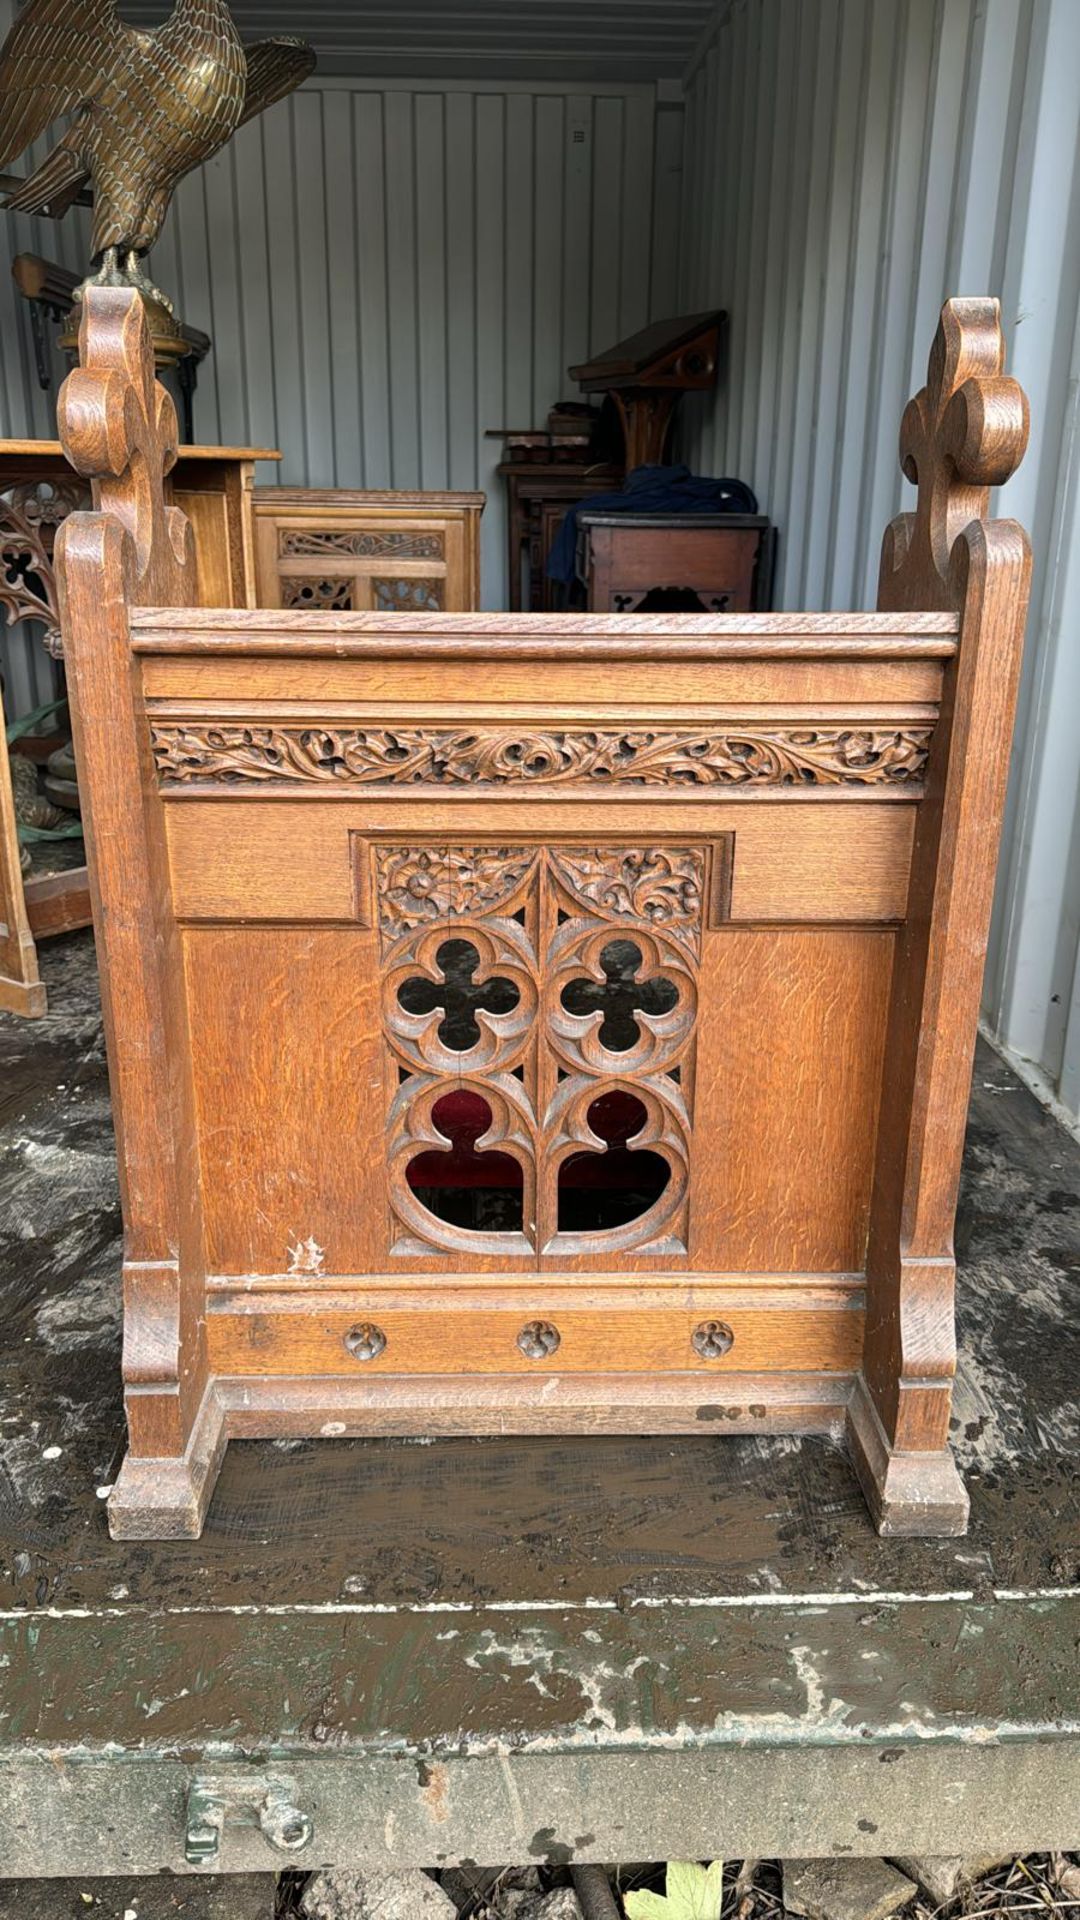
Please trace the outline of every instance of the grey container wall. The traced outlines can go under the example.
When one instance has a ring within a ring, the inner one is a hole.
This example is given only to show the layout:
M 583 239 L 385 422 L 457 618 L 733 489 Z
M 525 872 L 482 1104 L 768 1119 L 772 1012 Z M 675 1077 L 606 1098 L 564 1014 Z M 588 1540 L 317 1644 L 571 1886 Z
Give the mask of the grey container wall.
M 335 79 L 309 85 L 242 130 L 227 150 L 182 184 L 152 264 L 156 278 L 173 293 L 184 319 L 210 333 L 215 349 L 199 373 L 195 432 L 205 442 L 279 446 L 283 465 L 259 478 L 289 485 L 485 489 L 490 495 L 483 536 L 485 605 L 505 605 L 505 526 L 496 467 L 502 448 L 484 429 L 542 425 L 553 402 L 575 392 L 565 368 L 676 305 L 681 106 L 665 107 L 653 85 L 594 86 L 413 82 L 379 85 Z M 28 323 L 0 258 L 0 323 L 9 375 L 4 393 L 4 433 L 50 433 L 55 396 L 36 394 Z M 64 226 L 3 218 L 3 250 L 77 251 L 81 240 Z
M 1080 1116 L 1080 723 L 1080 153 L 1076 89 L 1080 63 L 1080 9 L 1075 0 L 734 0 L 721 6 L 687 82 L 682 300 L 688 308 L 716 303 L 731 311 L 728 366 L 717 397 L 684 413 L 686 455 L 704 470 L 745 476 L 780 529 L 778 605 L 841 609 L 873 605 L 881 530 L 909 493 L 898 471 L 895 436 L 904 400 L 921 384 L 937 312 L 946 295 L 993 292 L 1001 297 L 1011 365 L 1031 397 L 1032 437 L 1026 460 L 998 504 L 1033 531 L 1035 578 L 1009 808 L 985 987 L 986 1025 L 1038 1087 Z
M 196 431 L 204 439 L 279 444 L 287 484 L 485 487 L 484 604 L 505 604 L 505 521 L 488 426 L 535 424 L 569 387 L 565 367 L 652 317 L 717 303 L 732 315 L 719 393 L 684 408 L 683 449 L 700 470 L 742 474 L 780 529 L 778 605 L 845 608 L 873 604 L 880 532 L 905 495 L 895 457 L 902 403 L 921 381 L 937 309 L 947 293 L 999 292 L 1015 370 L 1032 397 L 1031 451 L 1001 503 L 1034 531 L 1036 570 L 1026 669 L 985 1001 L 987 1026 L 1035 1082 L 1080 1117 L 1080 634 L 1080 169 L 1074 76 L 1080 69 L 1078 0 L 720 0 L 680 87 L 619 79 L 640 55 L 640 12 L 591 14 L 587 53 L 596 71 L 598 32 L 610 33 L 611 81 L 526 78 L 525 15 L 501 74 L 486 39 L 482 78 L 360 79 L 326 73 L 241 133 L 229 151 L 183 185 L 153 266 L 190 321 L 212 333 L 216 347 L 200 378 Z M 0 259 L 0 431 L 49 434 L 55 395 L 37 390 L 28 324 Z M 86 227 L 3 218 L 0 248 L 32 248 L 81 265 Z M 16 712 L 47 696 L 52 675 L 43 653 L 8 640 L 8 700 Z M 244 9 L 245 34 L 282 26 L 270 2 Z M 567 74 L 583 69 L 578 39 L 567 47 Z

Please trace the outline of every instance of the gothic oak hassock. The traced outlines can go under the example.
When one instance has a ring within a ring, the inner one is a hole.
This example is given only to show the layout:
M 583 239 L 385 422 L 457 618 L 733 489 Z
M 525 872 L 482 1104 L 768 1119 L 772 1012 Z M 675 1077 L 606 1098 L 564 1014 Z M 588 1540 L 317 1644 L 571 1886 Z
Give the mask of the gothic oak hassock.
M 388 612 L 467 612 L 478 607 L 480 590 L 480 518 L 486 499 L 482 493 L 291 489 L 268 487 L 254 490 L 254 526 L 258 603 L 261 607 Z
M 887 530 L 877 613 L 852 615 L 522 616 L 196 609 L 189 525 L 161 492 L 176 442 L 172 404 L 153 380 L 139 301 L 118 290 L 88 290 L 78 369 L 61 395 L 63 441 L 98 510 L 68 518 L 59 542 L 64 641 L 75 692 L 126 1220 L 124 1365 L 130 1448 L 109 1505 L 117 1536 L 197 1535 L 228 1436 L 534 1431 L 846 1432 L 876 1521 L 884 1532 L 961 1532 L 968 1504 L 947 1445 L 954 1350 L 952 1223 L 1030 569 L 1024 533 L 986 517 L 989 487 L 1009 478 L 1026 444 L 1026 402 L 1003 368 L 997 304 L 955 300 L 944 309 L 926 386 L 904 415 L 901 455 L 919 502 Z

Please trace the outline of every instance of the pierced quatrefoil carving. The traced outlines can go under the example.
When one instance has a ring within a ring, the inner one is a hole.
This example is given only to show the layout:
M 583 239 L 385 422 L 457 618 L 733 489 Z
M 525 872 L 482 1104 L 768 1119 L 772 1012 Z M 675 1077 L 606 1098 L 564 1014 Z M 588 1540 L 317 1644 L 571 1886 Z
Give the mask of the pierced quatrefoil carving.
M 586 1111 L 586 1124 L 595 1143 L 563 1160 L 558 1171 L 558 1233 L 579 1234 L 628 1226 L 655 1208 L 670 1183 L 672 1169 L 664 1157 L 647 1146 L 630 1144 L 646 1131 L 649 1117 L 642 1101 L 624 1089 L 614 1089 L 593 1100 Z
M 600 1011 L 602 1020 L 596 1034 L 602 1047 L 611 1052 L 626 1052 L 640 1042 L 640 1030 L 636 1017 L 638 1011 L 655 1016 L 670 1013 L 678 1003 L 679 991 L 672 981 L 666 977 L 638 978 L 644 960 L 641 949 L 631 938 L 608 940 L 598 955 L 604 978 L 602 983 L 583 977 L 573 980 L 562 989 L 561 1002 L 567 1012 L 582 1019 Z
M 709 855 L 701 846 L 541 846 L 517 843 L 503 846 L 377 846 L 372 870 L 383 964 L 384 1033 L 389 1044 L 387 1142 L 393 1253 L 405 1259 L 437 1252 L 535 1264 L 587 1253 L 613 1259 L 627 1249 L 675 1259 L 686 1252 L 699 960 L 703 941 Z
M 442 984 L 417 976 L 404 980 L 398 990 L 398 1003 L 411 1015 L 425 1015 L 441 1009 L 443 1018 L 438 1027 L 438 1039 L 448 1051 L 467 1052 L 481 1040 L 481 1029 L 475 1017 L 478 1010 L 500 1015 L 512 1012 L 520 1000 L 519 990 L 510 979 L 499 975 L 478 980 L 476 976 L 482 964 L 477 948 L 469 939 L 453 938 L 442 942 L 435 955 L 435 961 L 444 976 Z
M 480 1143 L 493 1127 L 492 1108 L 480 1094 L 467 1088 L 446 1092 L 432 1107 L 431 1120 L 443 1144 L 420 1153 L 407 1165 L 406 1178 L 415 1200 L 439 1221 L 478 1234 L 520 1232 L 523 1219 L 524 1182 L 522 1168 L 514 1156 L 495 1150 L 485 1150 Z

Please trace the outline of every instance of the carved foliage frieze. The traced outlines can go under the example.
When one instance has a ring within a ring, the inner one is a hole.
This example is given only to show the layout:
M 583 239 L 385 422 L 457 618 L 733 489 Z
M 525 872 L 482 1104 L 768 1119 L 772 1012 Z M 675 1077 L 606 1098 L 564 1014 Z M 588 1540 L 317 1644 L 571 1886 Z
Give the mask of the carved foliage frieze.
M 369 530 L 344 528 L 338 529 L 280 528 L 278 539 L 278 551 L 281 558 L 305 556 L 441 560 L 445 550 L 443 534 L 406 529 Z
M 388 1163 L 394 1251 L 402 1257 L 439 1252 L 527 1259 L 639 1251 L 670 1258 L 685 1252 L 688 1215 L 698 963 L 704 914 L 707 856 L 704 847 L 562 846 L 551 847 L 381 846 L 374 853 L 374 891 L 382 954 L 383 1018 L 388 1064 Z M 644 1198 L 604 1231 L 578 1231 L 564 1219 L 568 1175 L 592 1157 L 612 1153 L 648 1166 Z M 518 1196 L 515 1221 L 491 1232 L 434 1210 L 426 1187 L 443 1161 L 449 1182 L 482 1178 L 486 1154 Z
M 538 732 L 425 728 L 350 728 L 228 725 L 194 721 L 153 724 L 153 746 L 160 781 L 165 785 L 337 781 L 367 785 L 617 784 L 635 786 L 740 787 L 918 786 L 923 780 L 932 732 L 930 725 L 883 726 L 722 728 L 706 730 L 585 729 Z

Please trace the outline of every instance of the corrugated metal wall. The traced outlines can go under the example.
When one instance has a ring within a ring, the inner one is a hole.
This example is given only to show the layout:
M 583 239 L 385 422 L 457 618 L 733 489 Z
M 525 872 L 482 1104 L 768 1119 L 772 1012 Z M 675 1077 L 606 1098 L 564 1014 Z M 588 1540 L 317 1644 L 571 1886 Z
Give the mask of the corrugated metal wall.
M 302 11 L 295 0 L 230 0 L 230 10 L 245 43 L 269 35 L 303 31 L 316 43 L 320 77 L 334 75 L 447 79 L 599 82 L 654 81 L 659 75 L 678 80 L 712 14 L 714 0 L 589 0 L 533 0 L 515 6 L 506 0 L 363 0 L 336 0 Z M 123 17 L 134 25 L 153 27 L 161 22 L 170 0 L 123 0 Z
M 688 86 L 682 249 L 684 305 L 723 304 L 732 313 L 723 390 L 684 419 L 688 455 L 704 470 L 746 477 L 780 527 L 779 605 L 817 609 L 873 605 L 881 531 L 907 492 L 896 465 L 896 432 L 905 399 L 921 384 L 938 308 L 947 294 L 993 292 L 1002 298 L 1012 368 L 1031 396 L 1031 449 L 998 509 L 1017 515 L 1034 533 L 1035 587 L 1005 843 L 986 983 L 986 1020 L 1002 1042 L 1080 1113 L 1080 745 L 1080 335 L 1080 167 L 1076 87 L 1080 68 L 1080 4 L 1075 0 L 739 0 L 723 5 Z
M 671 87 L 608 86 L 324 80 L 244 130 L 228 152 L 183 186 L 154 266 L 189 320 L 212 333 L 216 350 L 201 378 L 197 425 L 202 438 L 280 444 L 284 478 L 300 484 L 482 486 L 489 492 L 484 569 L 485 604 L 505 602 L 503 505 L 484 428 L 537 422 L 567 387 L 566 365 L 655 315 L 717 302 L 731 311 L 726 377 L 714 402 L 687 407 L 684 444 L 699 468 L 748 477 L 781 530 L 779 601 L 812 608 L 872 605 L 881 530 L 902 499 L 895 433 L 905 398 L 920 384 L 938 307 L 949 291 L 1001 294 L 1014 368 L 1032 396 L 1032 448 L 1004 501 L 1035 533 L 1036 584 L 1001 879 L 987 978 L 986 1017 L 999 1038 L 1080 1113 L 1080 779 L 1078 773 L 1080 546 L 1080 175 L 1075 88 L 1080 64 L 1080 0 L 723 0 L 687 80 L 686 114 Z M 0 431 L 50 433 L 53 399 L 36 388 L 27 322 L 0 259 Z M 4 219 L 0 247 L 44 251 L 79 267 L 85 245 L 76 227 Z M 52 676 L 41 650 L 13 649 L 7 687 L 16 711 L 45 696 Z
M 203 441 L 280 447 L 282 482 L 298 485 L 485 489 L 490 497 L 483 540 L 485 605 L 506 605 L 503 504 L 494 471 L 501 449 L 485 429 L 542 425 L 551 404 L 573 390 L 566 366 L 672 308 L 676 298 L 681 106 L 659 108 L 652 85 L 580 89 L 400 82 L 386 87 L 336 81 L 308 87 L 243 129 L 224 153 L 182 184 L 152 265 L 186 320 L 211 334 L 215 350 L 199 373 L 195 431 Z M 22 364 L 9 370 L 3 431 L 48 432 L 52 401 L 34 392 L 26 313 L 17 314 L 1 260 L 3 338 L 21 340 Z M 48 223 L 7 218 L 4 245 L 79 257 L 79 237 Z
M 80 226 L 87 216 L 80 212 L 67 222 L 67 232 L 49 222 L 29 221 L 0 212 L 0 438 L 55 438 L 55 386 L 47 393 L 38 384 L 26 305 L 17 292 L 9 270 L 12 257 L 21 250 L 45 253 L 74 270 L 79 265 Z M 59 684 L 56 667 L 32 633 L 21 627 L 6 629 L 0 612 L 0 666 L 3 676 L 5 714 L 8 720 L 24 714 L 56 697 Z M 15 0 L 0 0 L 0 39 L 7 34 L 16 14 Z M 35 154 L 43 156 L 44 148 L 35 148 Z

